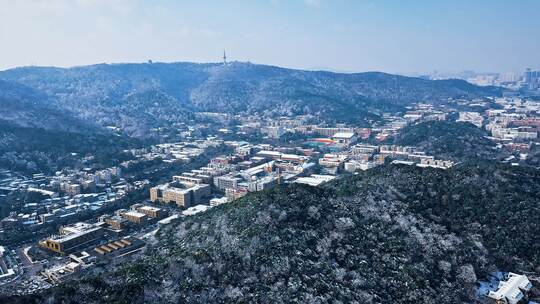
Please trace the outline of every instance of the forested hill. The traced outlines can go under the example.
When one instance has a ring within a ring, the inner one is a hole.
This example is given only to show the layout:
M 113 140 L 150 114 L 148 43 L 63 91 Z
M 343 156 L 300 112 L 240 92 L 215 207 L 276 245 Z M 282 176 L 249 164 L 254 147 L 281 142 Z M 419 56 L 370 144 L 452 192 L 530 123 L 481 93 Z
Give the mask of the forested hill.
M 86 278 L 65 284 L 41 295 L 4 299 L 10 303 L 312 303 L 474 303 L 478 300 L 475 282 L 496 269 L 519 272 L 532 271 L 540 264 L 540 211 L 538 192 L 540 176 L 537 170 L 517 168 L 491 163 L 442 170 L 394 165 L 382 166 L 320 188 L 292 185 L 249 195 L 239 200 L 212 209 L 206 213 L 182 219 L 161 229 L 140 260 L 117 268 L 95 268 Z
M 236 62 L 228 64 L 165 63 L 96 65 L 71 68 L 27 67 L 0 72 L 0 78 L 26 85 L 54 99 L 59 105 L 76 112 L 81 116 L 105 124 L 134 125 L 138 122 L 153 123 L 169 119 L 173 115 L 184 119 L 187 111 L 197 110 L 236 113 L 266 113 L 276 115 L 319 114 L 329 118 L 369 117 L 368 113 L 402 106 L 411 102 L 426 101 L 434 102 L 459 97 L 476 97 L 500 95 L 500 90 L 492 87 L 478 87 L 461 80 L 434 81 L 375 72 L 350 74 L 295 70 L 263 65 Z M 148 122 L 134 114 L 142 111 L 156 121 Z M 131 111 L 136 104 L 144 104 L 142 108 Z
M 136 147 L 141 144 L 137 139 L 115 134 L 90 120 L 81 119 L 76 113 L 57 104 L 53 97 L 48 96 L 44 93 L 21 84 L 0 80 L 0 167 L 30 174 L 40 172 L 52 173 L 68 165 L 73 165 L 85 156 L 92 155 L 98 165 L 109 165 L 116 162 L 124 156 L 122 150 L 132 147 Z
M 98 130 L 97 126 L 79 119 L 70 111 L 59 106 L 48 96 L 42 92 L 17 83 L 0 80 L 0 123 L 23 127 L 35 127 L 35 128 L 82 132 L 87 131 L 96 132 Z
M 68 166 L 81 166 L 81 159 L 86 156 L 90 156 L 98 167 L 111 166 L 125 160 L 128 155 L 123 151 L 126 149 L 140 147 L 142 143 L 137 139 L 113 134 L 109 132 L 74 132 L 34 127 L 23 127 L 0 119 L 0 167 L 28 174 L 37 173 L 44 173 L 51 174 Z
M 400 130 L 398 134 L 389 139 L 389 143 L 407 146 L 416 146 L 430 155 L 433 155 L 439 158 L 459 160 L 468 160 L 480 158 L 485 159 L 493 159 L 501 157 L 502 153 L 495 149 L 496 143 L 486 137 L 489 135 L 483 130 L 469 123 L 448 121 L 429 121 L 408 126 Z

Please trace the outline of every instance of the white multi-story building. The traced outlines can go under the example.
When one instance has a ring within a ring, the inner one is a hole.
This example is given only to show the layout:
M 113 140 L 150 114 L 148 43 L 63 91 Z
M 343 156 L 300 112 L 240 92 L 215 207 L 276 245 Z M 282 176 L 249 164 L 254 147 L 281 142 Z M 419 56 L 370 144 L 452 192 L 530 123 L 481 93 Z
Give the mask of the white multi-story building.
M 471 123 L 480 128 L 482 127 L 483 121 L 483 117 L 479 114 L 481 113 L 473 112 L 459 112 L 459 117 L 457 121 L 460 122 L 467 122 Z
M 214 184 L 217 188 L 222 190 L 231 189 L 237 189 L 238 187 L 238 182 L 239 184 L 242 180 L 241 178 L 231 175 L 225 175 L 221 176 L 218 176 L 214 178 Z

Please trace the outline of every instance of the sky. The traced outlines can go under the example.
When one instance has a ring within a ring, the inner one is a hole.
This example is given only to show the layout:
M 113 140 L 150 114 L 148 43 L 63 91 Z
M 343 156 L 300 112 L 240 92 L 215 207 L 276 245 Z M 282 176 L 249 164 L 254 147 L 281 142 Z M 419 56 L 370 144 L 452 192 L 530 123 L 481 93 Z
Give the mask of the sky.
M 395 73 L 428 73 L 434 71 L 521 72 L 528 67 L 540 70 L 540 0 L 435 0 L 221 0 L 0 0 L 0 70 L 21 66 L 33 65 L 66 67 L 99 63 L 162 61 L 219 62 L 225 48 L 229 60 L 234 60 L 304 69 L 322 69 L 347 72 L 380 71 Z

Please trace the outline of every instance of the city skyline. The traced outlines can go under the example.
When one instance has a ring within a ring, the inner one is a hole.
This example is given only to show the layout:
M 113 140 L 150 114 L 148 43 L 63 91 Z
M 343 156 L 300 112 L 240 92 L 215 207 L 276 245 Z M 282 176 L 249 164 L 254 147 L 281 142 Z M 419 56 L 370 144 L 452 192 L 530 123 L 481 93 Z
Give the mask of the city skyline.
M 5 9 L 0 11 L 0 42 L 3 47 L 3 55 L 0 59 L 0 70 L 29 65 L 66 67 L 102 63 L 144 62 L 148 60 L 168 62 L 186 61 L 193 62 L 220 62 L 224 48 L 230 61 L 243 61 L 301 69 L 319 69 L 340 72 L 379 71 L 404 74 L 473 70 L 478 72 L 521 73 L 527 68 L 540 69 L 540 62 L 533 56 L 540 51 L 540 41 L 535 39 L 540 23 L 534 15 L 540 4 L 534 1 L 524 1 L 517 5 L 501 1 L 477 1 L 471 4 L 465 1 L 397 3 L 390 1 L 335 1 L 313 0 L 283 1 L 275 0 L 251 2 L 243 1 L 223 2 L 185 3 L 163 0 L 153 2 L 118 0 L 109 1 L 97 0 L 20 0 L 0 2 Z

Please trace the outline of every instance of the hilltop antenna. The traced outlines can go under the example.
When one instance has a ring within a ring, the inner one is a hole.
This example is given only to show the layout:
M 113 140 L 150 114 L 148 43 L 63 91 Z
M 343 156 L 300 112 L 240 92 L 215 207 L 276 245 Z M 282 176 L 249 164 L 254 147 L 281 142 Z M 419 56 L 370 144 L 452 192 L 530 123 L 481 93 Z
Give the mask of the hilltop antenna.
M 225 49 L 223 52 L 223 64 L 226 65 L 227 63 L 227 59 Z

